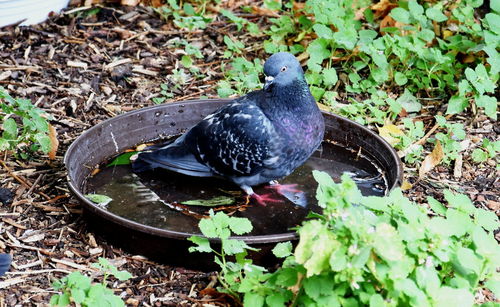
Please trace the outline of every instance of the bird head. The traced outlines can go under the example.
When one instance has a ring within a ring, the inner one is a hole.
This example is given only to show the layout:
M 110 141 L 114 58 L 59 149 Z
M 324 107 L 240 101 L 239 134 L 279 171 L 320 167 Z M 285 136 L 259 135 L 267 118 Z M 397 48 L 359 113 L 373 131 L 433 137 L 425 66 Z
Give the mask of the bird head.
M 303 79 L 303 70 L 300 64 L 297 60 L 292 54 L 285 52 L 280 52 L 275 54 L 274 54 L 265 62 L 264 67 L 265 79 L 264 90 L 268 91 L 274 86 L 286 86 L 290 84 L 297 79 Z

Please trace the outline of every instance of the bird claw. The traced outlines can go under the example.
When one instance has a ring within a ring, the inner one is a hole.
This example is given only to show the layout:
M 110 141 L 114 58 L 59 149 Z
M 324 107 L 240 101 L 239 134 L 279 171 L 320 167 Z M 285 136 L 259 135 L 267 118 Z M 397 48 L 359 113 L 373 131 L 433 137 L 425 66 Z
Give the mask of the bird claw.
M 267 206 L 267 203 L 281 203 L 284 201 L 283 200 L 275 198 L 271 193 L 259 195 L 259 194 L 254 193 L 250 195 L 247 195 L 246 202 L 246 204 L 249 204 L 251 198 L 255 200 L 259 205 L 263 206 Z

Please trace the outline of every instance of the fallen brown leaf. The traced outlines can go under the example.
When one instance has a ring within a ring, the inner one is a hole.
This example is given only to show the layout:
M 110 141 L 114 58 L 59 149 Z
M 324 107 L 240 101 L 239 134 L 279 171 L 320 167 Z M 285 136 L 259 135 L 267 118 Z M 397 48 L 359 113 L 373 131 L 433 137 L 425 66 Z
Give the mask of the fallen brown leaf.
M 401 185 L 401 190 L 405 191 L 410 189 L 412 188 L 412 184 L 406 180 L 404 180 Z
M 132 6 L 136 6 L 142 1 L 140 0 L 121 0 L 121 5 Z
M 388 14 L 393 8 L 398 6 L 398 4 L 396 3 L 391 3 L 390 0 L 381 0 L 381 1 L 371 6 L 371 10 L 374 11 L 374 14 L 376 18 L 384 17 L 388 15 Z
M 419 178 L 422 178 L 425 174 L 431 170 L 441 162 L 444 156 L 444 155 L 441 143 L 438 140 L 433 150 L 430 154 L 426 156 L 419 170 Z
M 258 15 L 262 16 L 275 17 L 279 17 L 279 14 L 276 12 L 272 10 L 265 8 L 257 6 L 252 6 L 252 13 Z
M 59 145 L 59 141 L 57 138 L 57 132 L 55 128 L 51 125 L 49 123 L 49 136 L 51 143 L 51 148 L 48 154 L 48 156 L 50 160 L 54 160 L 55 159 L 57 150 Z

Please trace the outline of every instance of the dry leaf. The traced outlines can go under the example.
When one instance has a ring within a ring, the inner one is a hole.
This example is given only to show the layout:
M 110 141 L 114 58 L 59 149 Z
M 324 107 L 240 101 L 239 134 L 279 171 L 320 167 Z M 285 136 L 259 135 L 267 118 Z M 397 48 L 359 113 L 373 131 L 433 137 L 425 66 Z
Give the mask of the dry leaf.
M 390 144 L 393 146 L 399 143 L 401 141 L 396 137 L 399 136 L 403 136 L 404 134 L 396 125 L 392 124 L 387 124 L 382 127 L 377 128 L 379 129 L 379 135 L 383 138 Z
M 381 32 L 384 28 L 390 27 L 394 27 L 396 25 L 396 21 L 389 15 L 387 15 L 381 20 L 380 24 L 380 28 Z
M 400 189 L 401 187 L 401 190 L 405 191 L 410 189 L 412 188 L 412 184 L 407 181 L 408 180 L 404 180 L 402 183 Z
M 252 13 L 260 16 L 277 17 L 279 17 L 279 14 L 276 12 L 272 10 L 265 8 L 257 6 L 252 6 Z
M 499 202 L 492 200 L 488 200 L 486 204 L 488 207 L 489 208 L 494 211 L 500 210 L 500 202 Z
M 142 1 L 140 0 L 121 0 L 121 5 L 132 6 L 136 6 Z
M 398 4 L 396 3 L 391 3 L 390 0 L 383 0 L 371 6 L 371 10 L 374 11 L 374 14 L 376 18 L 384 17 L 387 16 L 392 9 L 398 6 Z
M 438 140 L 433 150 L 430 154 L 426 156 L 419 170 L 419 178 L 422 178 L 425 174 L 431 170 L 437 165 L 440 163 L 444 156 L 443 150 L 440 142 Z
M 56 154 L 59 144 L 59 142 L 57 138 L 57 132 L 55 128 L 51 125 L 49 123 L 49 136 L 51 143 L 51 148 L 48 154 L 48 156 L 50 160 L 54 160 L 56 156 Z

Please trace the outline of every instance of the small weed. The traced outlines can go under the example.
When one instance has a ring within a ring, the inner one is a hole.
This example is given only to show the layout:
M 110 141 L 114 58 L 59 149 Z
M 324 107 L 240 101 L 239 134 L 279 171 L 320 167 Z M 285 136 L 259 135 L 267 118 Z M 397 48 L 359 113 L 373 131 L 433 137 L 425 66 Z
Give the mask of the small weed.
M 475 163 L 480 163 L 485 162 L 488 158 L 492 159 L 496 157 L 497 157 L 500 152 L 500 141 L 497 141 L 493 142 L 487 139 L 483 139 L 483 141 L 481 147 L 479 148 L 474 149 L 474 150 L 471 155 L 472 159 Z
M 74 302 L 78 306 L 109 306 L 116 307 L 125 306 L 123 300 L 114 294 L 113 290 L 107 288 L 107 280 L 110 275 L 121 281 L 125 281 L 131 278 L 131 274 L 125 271 L 120 271 L 105 258 L 99 258 L 99 262 L 91 265 L 100 270 L 104 275 L 102 283 L 92 283 L 89 277 L 79 272 L 73 272 L 59 280 L 53 282 L 54 290 L 62 292 L 60 294 L 56 294 L 51 297 L 50 302 L 51 306 L 66 306 Z
M 263 70 L 263 67 L 260 60 L 256 59 L 252 62 L 249 61 L 242 57 L 236 57 L 230 64 L 231 68 L 227 70 L 223 66 L 223 71 L 227 79 L 218 82 L 218 94 L 222 97 L 227 97 L 233 94 L 243 95 L 250 91 L 260 87 L 261 83 L 259 77 Z M 235 90 L 232 90 L 234 86 Z
M 11 97 L 4 88 L 0 86 L 0 119 L 2 123 L 2 134 L 0 138 L 0 151 L 10 150 L 14 151 L 21 158 L 26 159 L 35 152 L 39 151 L 47 153 L 51 150 L 51 141 L 49 135 L 49 124 L 47 120 L 48 115 L 43 111 L 32 104 L 30 100 Z

